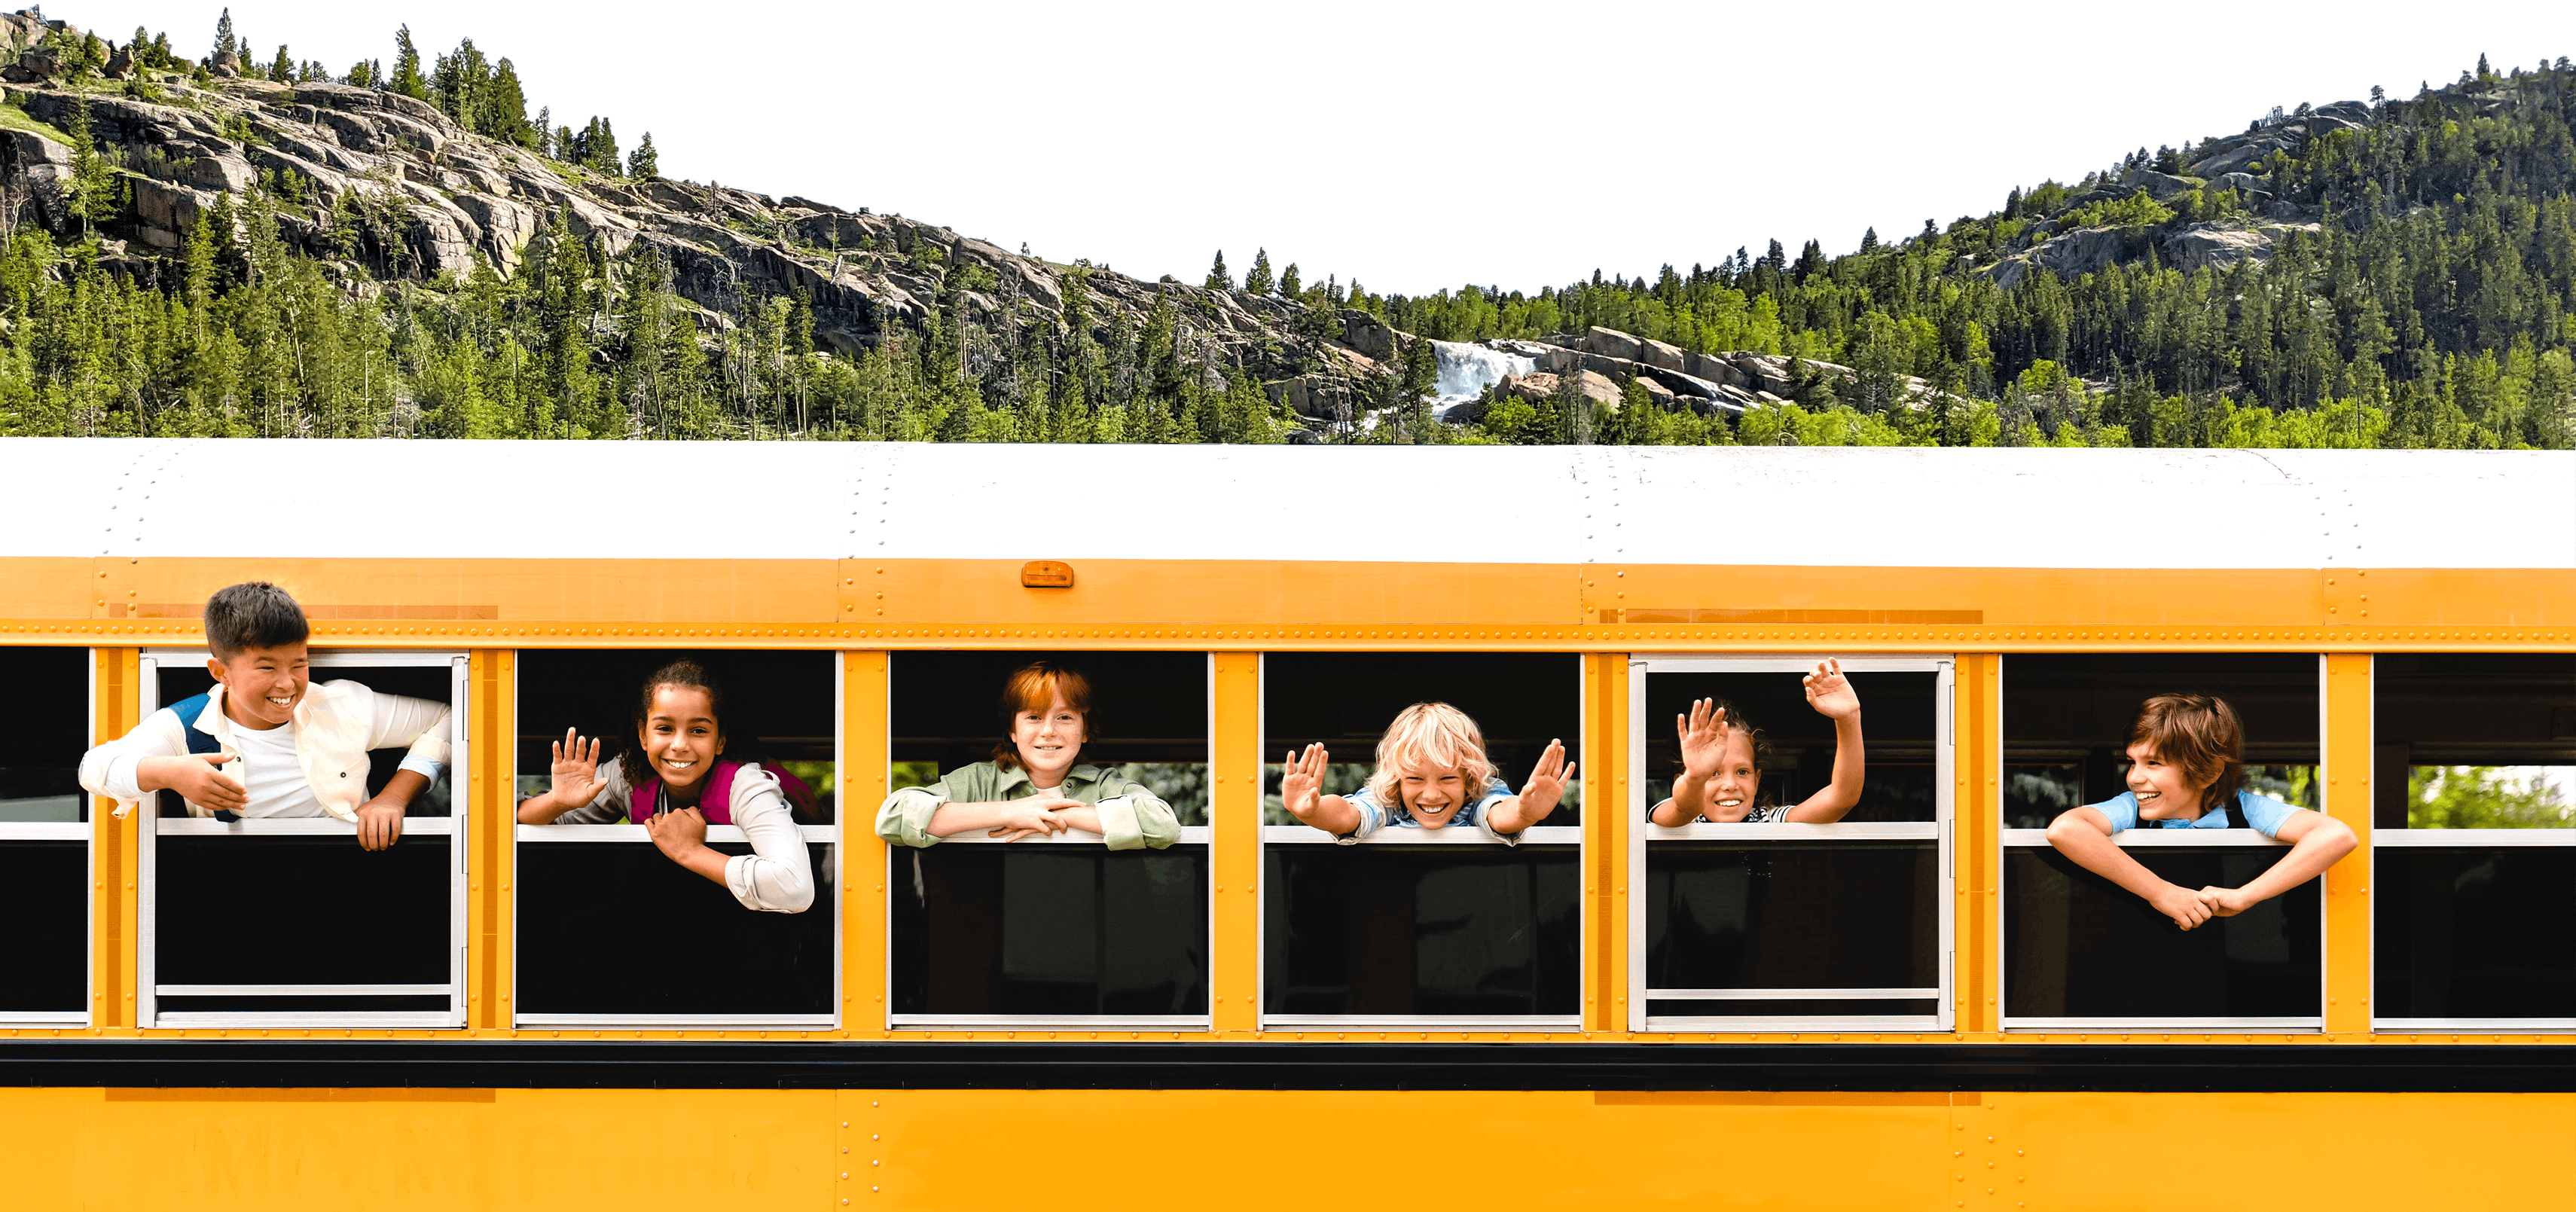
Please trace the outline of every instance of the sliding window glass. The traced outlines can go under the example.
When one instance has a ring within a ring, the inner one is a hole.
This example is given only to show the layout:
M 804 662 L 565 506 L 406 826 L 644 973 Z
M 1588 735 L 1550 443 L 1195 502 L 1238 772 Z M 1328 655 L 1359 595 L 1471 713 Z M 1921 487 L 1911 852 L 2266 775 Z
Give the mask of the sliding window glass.
M 1201 1030 L 1209 1021 L 1209 658 L 1203 652 L 901 652 L 892 656 L 893 798 L 866 806 L 889 846 L 890 1026 L 909 1029 L 1033 1026 L 1102 1029 Z M 992 828 L 1014 818 L 1031 829 Z M 1015 687 L 1044 701 L 1005 694 Z
M 1952 662 L 1948 657 L 1865 657 L 1838 662 L 1847 690 L 1824 684 L 1813 702 L 1804 680 L 1821 657 L 1644 657 L 1631 661 L 1631 786 L 1628 1022 L 1637 1031 L 1825 1029 L 1946 1030 L 1950 1025 L 1951 874 Z M 1842 746 L 1859 744 L 1858 779 L 1835 779 Z M 1835 715 L 1856 703 L 1854 723 Z
M 66 709 L 61 700 L 21 693 L 0 701 L 0 872 L 0 912 L 14 926 L 9 980 L 0 981 L 0 1025 L 86 1025 L 91 1001 L 88 964 L 91 898 L 91 801 L 78 785 L 78 766 L 88 746 L 89 711 Z M 84 648 L 14 647 L 1 650 L 27 684 L 60 690 L 91 687 L 91 652 Z
M 2313 880 L 2231 917 L 2215 917 L 2188 931 L 2110 879 L 2078 865 L 2048 843 L 2047 826 L 2072 808 L 2110 803 L 2129 791 L 2128 733 L 2149 697 L 2177 693 L 2216 697 L 2242 721 L 2245 790 L 2300 808 L 2318 809 L 2321 662 L 2314 654 L 2044 654 L 2008 656 L 2003 663 L 2003 1025 L 2016 1030 L 2316 1030 L 2322 1025 L 2322 880 Z M 2290 848 L 2251 828 L 2131 828 L 2112 836 L 2121 851 L 2159 878 L 2187 890 L 2241 887 L 2280 860 Z
M 815 651 L 523 651 L 517 664 L 515 1021 L 519 1026 L 830 1027 L 837 1021 L 838 779 L 839 662 L 835 653 Z M 568 729 L 585 741 L 571 778 L 598 784 L 584 805 L 568 808 L 556 794 L 555 754 Z M 661 686 L 647 705 L 646 680 L 661 674 L 712 680 L 720 703 L 703 687 Z M 713 735 L 692 735 L 690 720 L 709 718 Z M 586 770 L 589 738 L 599 741 L 596 770 Z
M 1500 787 L 1517 796 L 1556 740 L 1570 761 L 1581 753 L 1581 658 L 1562 654 L 1272 653 L 1263 666 L 1265 794 L 1262 836 L 1262 1022 L 1267 1029 L 1404 1028 L 1450 1030 L 1526 1030 L 1580 1025 L 1579 867 L 1582 850 L 1580 769 L 1552 811 L 1505 842 L 1466 816 L 1492 787 L 1461 788 L 1462 809 L 1427 814 L 1448 823 L 1431 829 L 1406 806 L 1438 805 L 1400 787 L 1400 770 L 1379 770 L 1377 746 L 1399 714 L 1420 703 L 1444 703 L 1474 722 Z M 1340 836 L 1299 820 L 1282 802 L 1283 755 L 1324 746 L 1320 795 L 1374 797 L 1366 836 Z
M 2391 1031 L 2576 1030 L 2576 656 L 2565 654 L 2383 654 L 2374 659 L 2373 875 L 2375 1027 Z
M 167 790 L 146 800 L 139 861 L 143 918 L 139 949 L 138 1021 L 148 1026 L 249 1025 L 455 1027 L 464 1022 L 464 799 L 451 794 L 455 772 L 467 767 L 466 657 L 462 652 L 313 652 L 307 700 L 342 681 L 365 687 L 386 726 L 423 727 L 445 707 L 449 755 L 443 772 L 406 806 L 399 840 L 381 850 L 362 850 L 356 826 L 324 812 L 309 781 L 299 784 L 292 769 L 270 783 L 243 757 L 251 798 L 243 814 L 201 813 Z M 146 650 L 141 663 L 141 712 L 172 706 L 199 723 L 213 680 L 205 649 Z M 363 776 L 369 798 L 385 793 L 407 759 L 404 747 L 371 750 Z M 279 750 L 266 754 L 271 772 L 296 757 Z M 251 742 L 236 734 L 235 754 Z

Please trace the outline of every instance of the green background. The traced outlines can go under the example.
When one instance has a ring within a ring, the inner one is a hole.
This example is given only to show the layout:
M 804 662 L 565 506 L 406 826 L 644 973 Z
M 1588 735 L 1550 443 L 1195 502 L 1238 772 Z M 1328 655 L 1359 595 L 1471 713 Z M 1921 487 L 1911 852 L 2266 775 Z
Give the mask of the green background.
M 2485 48 L 2500 68 L 2576 52 L 2576 5 L 2515 0 L 2463 8 L 2419 3 L 1825 3 L 1297 3 L 813 3 L 375 3 L 366 0 L 234 4 L 234 20 L 268 58 L 280 40 L 342 72 L 363 53 L 390 59 L 398 20 L 434 55 L 464 35 L 518 65 L 532 109 L 549 102 L 560 125 L 605 112 L 625 145 L 652 128 L 665 172 L 914 216 L 1064 261 L 1084 254 L 1133 274 L 1199 280 L 1217 247 L 1240 274 L 1256 248 L 1384 291 L 1426 291 L 1467 281 L 1529 288 L 1593 272 L 1645 273 L 1778 238 L 1852 249 L 1865 223 L 1892 237 L 2001 204 L 2007 185 L 2083 175 L 2135 147 L 2238 131 L 2265 109 L 2450 81 Z M 182 54 L 206 54 L 218 4 L 117 1 L 48 10 L 122 40 L 138 22 L 166 29 Z

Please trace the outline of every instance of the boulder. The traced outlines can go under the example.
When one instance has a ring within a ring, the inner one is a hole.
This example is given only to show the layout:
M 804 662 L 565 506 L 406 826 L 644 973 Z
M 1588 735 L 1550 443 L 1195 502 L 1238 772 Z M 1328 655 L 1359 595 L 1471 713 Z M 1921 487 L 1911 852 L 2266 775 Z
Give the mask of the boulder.
M 1722 386 L 1750 387 L 1750 379 L 1745 373 L 1723 357 L 1717 355 L 1693 353 L 1688 357 L 1687 373 L 1696 378 Z
M 216 194 L 146 177 L 131 178 L 140 238 L 144 244 L 161 249 L 175 251 L 182 248 L 201 215 L 212 208 Z
M 1581 339 L 1581 347 L 1584 351 L 1609 357 L 1632 361 L 1639 360 L 1640 344 L 1638 338 L 1623 332 L 1595 326 L 1588 329 Z
M 2198 187 L 2194 182 L 2181 177 L 2142 168 L 2130 169 L 2121 179 L 2122 186 L 2133 190 L 2143 189 L 2158 202 L 2168 201 Z
M 2052 238 L 2035 249 L 2032 254 L 2038 262 L 2069 280 L 2085 274 L 2098 272 L 2118 262 L 2127 246 L 2128 240 L 2122 231 L 2109 228 L 2089 228 L 2071 232 Z
M 1676 405 L 1676 393 L 1655 379 L 1640 377 L 1634 381 L 1646 392 L 1651 402 L 1661 408 L 1669 410 Z
M 2318 224 L 2270 225 L 2253 229 L 2234 228 L 2217 223 L 2203 223 L 2194 225 L 2168 238 L 2159 249 L 2166 263 L 2186 272 L 2204 268 L 2223 269 L 2245 260 L 2264 261 L 2271 255 L 2278 238 L 2293 230 L 2320 231 Z
M 103 67 L 103 73 L 107 78 L 121 80 L 126 79 L 133 75 L 135 69 L 131 45 L 117 47 Z
M 1686 370 L 1686 354 L 1679 347 L 1650 339 L 1644 339 L 1639 342 L 1641 352 L 1637 356 L 1637 360 L 1652 366 L 1675 371 Z
M 2287 140 L 2267 136 L 2249 140 L 2230 150 L 2222 151 L 2201 160 L 2191 166 L 2193 173 L 2206 178 L 2219 176 L 2242 169 L 2268 158 L 2275 150 L 2288 150 Z
M 1369 313 L 1356 309 L 1344 309 L 1340 314 L 1343 330 L 1343 343 L 1374 360 L 1382 362 L 1390 360 L 1396 352 L 1395 332 L 1382 321 Z
M 217 77 L 234 78 L 241 75 L 241 62 L 237 53 L 227 50 L 217 50 L 209 62 L 209 70 Z
M 2225 174 L 2211 181 L 2211 189 L 2232 189 L 2250 197 L 2269 197 L 2269 183 L 2267 179 L 2240 171 Z
M 2375 121 L 2375 117 L 2367 103 L 2357 100 L 2345 100 L 2318 107 L 2312 111 L 2313 115 L 2332 117 L 2362 125 L 2369 125 Z

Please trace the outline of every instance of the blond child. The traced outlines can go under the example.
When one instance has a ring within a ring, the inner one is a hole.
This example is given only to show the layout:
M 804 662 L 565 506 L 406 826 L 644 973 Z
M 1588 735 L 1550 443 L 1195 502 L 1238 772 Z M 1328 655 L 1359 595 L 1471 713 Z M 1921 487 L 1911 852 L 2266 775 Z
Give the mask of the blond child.
M 1329 754 L 1322 744 L 1288 754 L 1281 795 L 1286 809 L 1301 821 L 1332 834 L 1338 843 L 1351 844 L 1388 826 L 1435 830 L 1463 823 L 1504 844 L 1518 844 L 1521 833 L 1553 812 L 1574 774 L 1560 739 L 1551 741 L 1518 796 L 1499 778 L 1475 721 L 1446 703 L 1419 703 L 1400 712 L 1377 745 L 1377 768 L 1365 787 L 1349 796 L 1319 793 Z
M 2232 916 L 2316 877 L 2358 845 L 2352 828 L 2326 815 L 2243 789 L 2242 730 L 2237 714 L 2221 699 L 2199 694 L 2165 694 L 2146 700 L 2128 735 L 2128 791 L 2111 800 L 2066 810 L 2046 830 L 2049 842 L 2074 862 L 2139 896 L 2186 931 L 2214 917 Z M 2290 853 L 2243 887 L 2186 889 L 2160 878 L 2113 842 L 2113 834 L 2131 828 L 2249 828 L 2293 845 Z
M 1649 819 L 1656 825 L 1678 826 L 1699 821 L 1718 823 L 1831 823 L 1839 820 L 1857 804 L 1864 785 L 1865 759 L 1860 703 L 1837 660 L 1827 659 L 1801 679 L 1808 704 L 1834 722 L 1837 748 L 1830 783 L 1793 807 L 1763 802 L 1761 777 L 1772 753 L 1766 737 L 1727 702 L 1713 699 L 1696 700 L 1687 716 L 1676 717 L 1684 768 L 1671 796 L 1650 808 Z

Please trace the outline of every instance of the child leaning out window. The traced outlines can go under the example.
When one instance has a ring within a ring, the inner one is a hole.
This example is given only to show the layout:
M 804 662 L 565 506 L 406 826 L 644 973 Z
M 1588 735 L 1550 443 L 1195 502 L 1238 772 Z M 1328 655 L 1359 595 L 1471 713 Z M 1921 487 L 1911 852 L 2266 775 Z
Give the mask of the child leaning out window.
M 1338 843 L 1351 844 L 1387 826 L 1435 830 L 1462 823 L 1506 844 L 1518 844 L 1522 831 L 1551 815 L 1574 773 L 1561 741 L 1553 739 L 1518 796 L 1499 778 L 1476 722 L 1454 706 L 1433 702 L 1408 706 L 1390 725 L 1377 746 L 1377 767 L 1365 787 L 1348 796 L 1319 793 L 1329 754 L 1319 743 L 1288 754 L 1282 785 L 1283 805 L 1301 821 L 1332 834 Z
M 1007 681 L 1002 698 L 1005 735 L 994 747 L 992 759 L 949 770 L 936 784 L 897 790 L 882 803 L 876 822 L 877 835 L 895 845 L 926 847 L 957 834 L 984 831 L 1003 841 L 1075 831 L 1099 836 L 1113 850 L 1168 847 L 1181 836 L 1177 818 L 1169 805 L 1140 783 L 1078 759 L 1083 746 L 1093 739 L 1091 688 L 1082 674 L 1046 661 L 1018 669 Z
M 2216 917 L 2232 916 L 2314 878 L 2357 846 L 2352 828 L 2334 818 L 2243 789 L 2242 730 L 2237 714 L 2221 699 L 2199 694 L 2166 694 L 2147 699 L 2129 732 L 2127 792 L 2111 800 L 2069 809 L 2048 826 L 2047 840 L 2074 862 L 2134 893 L 2186 931 Z M 2294 846 L 2289 854 L 2242 887 L 2188 889 L 2169 883 L 2135 860 L 2111 840 L 2115 833 L 2133 828 L 2249 828 Z

